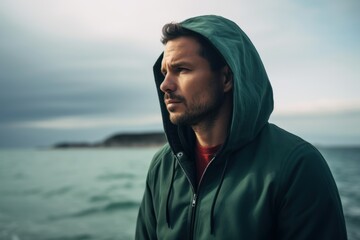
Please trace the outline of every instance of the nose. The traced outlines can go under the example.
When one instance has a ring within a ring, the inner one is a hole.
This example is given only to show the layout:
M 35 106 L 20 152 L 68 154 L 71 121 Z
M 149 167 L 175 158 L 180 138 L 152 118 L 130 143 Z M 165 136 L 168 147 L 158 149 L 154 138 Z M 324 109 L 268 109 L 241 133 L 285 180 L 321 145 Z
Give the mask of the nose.
M 175 80 L 173 75 L 172 77 L 170 73 L 167 73 L 165 76 L 163 81 L 160 86 L 160 90 L 165 93 L 174 92 L 176 89 L 176 85 Z

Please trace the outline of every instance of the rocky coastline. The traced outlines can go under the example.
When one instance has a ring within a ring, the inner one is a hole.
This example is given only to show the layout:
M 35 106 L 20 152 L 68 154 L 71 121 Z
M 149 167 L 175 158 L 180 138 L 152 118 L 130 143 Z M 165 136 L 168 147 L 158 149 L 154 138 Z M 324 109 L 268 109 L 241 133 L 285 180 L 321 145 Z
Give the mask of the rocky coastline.
M 91 143 L 89 142 L 64 142 L 58 143 L 53 145 L 53 148 L 57 149 L 76 148 L 104 148 L 127 147 L 147 147 L 158 146 L 163 145 L 166 141 L 166 137 L 164 132 L 148 132 L 146 133 L 123 133 L 115 134 L 111 136 L 100 142 Z

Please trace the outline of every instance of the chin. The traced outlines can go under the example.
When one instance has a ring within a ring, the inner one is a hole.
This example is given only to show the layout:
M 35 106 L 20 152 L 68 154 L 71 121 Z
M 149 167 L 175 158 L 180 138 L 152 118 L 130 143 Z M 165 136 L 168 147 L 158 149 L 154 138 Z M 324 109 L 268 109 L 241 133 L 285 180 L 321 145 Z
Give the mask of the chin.
M 170 120 L 173 124 L 178 125 L 179 123 L 179 118 L 178 117 L 172 116 L 170 114 Z
M 197 125 L 195 124 L 199 121 L 196 121 L 196 119 L 191 117 L 191 116 L 184 114 L 170 114 L 170 121 L 175 125 L 190 125 L 188 126 Z
M 176 125 L 183 124 L 184 122 L 184 115 L 180 113 L 170 113 L 169 117 L 171 122 Z

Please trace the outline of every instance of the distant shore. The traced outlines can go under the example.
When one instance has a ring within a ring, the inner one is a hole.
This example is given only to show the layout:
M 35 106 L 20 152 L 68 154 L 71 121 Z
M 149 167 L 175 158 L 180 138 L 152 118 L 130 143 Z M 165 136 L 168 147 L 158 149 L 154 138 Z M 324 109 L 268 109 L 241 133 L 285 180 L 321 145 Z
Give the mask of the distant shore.
M 121 133 L 113 135 L 100 142 L 90 143 L 92 142 L 63 142 L 55 144 L 51 147 L 58 149 L 73 148 L 99 148 L 122 147 L 147 147 L 158 146 L 163 145 L 166 141 L 166 137 L 164 132 L 148 132 L 146 133 Z
M 128 147 L 147 147 L 160 146 L 166 143 L 167 141 L 166 137 L 164 132 L 157 132 L 131 133 L 121 133 L 115 134 L 109 137 L 102 141 L 96 142 L 63 142 L 57 143 L 51 146 L 51 148 L 59 149 L 74 148 L 105 148 Z M 351 145 L 347 145 L 335 144 L 331 145 L 321 144 L 317 144 L 313 144 L 319 149 L 359 149 L 360 145 L 355 144 Z

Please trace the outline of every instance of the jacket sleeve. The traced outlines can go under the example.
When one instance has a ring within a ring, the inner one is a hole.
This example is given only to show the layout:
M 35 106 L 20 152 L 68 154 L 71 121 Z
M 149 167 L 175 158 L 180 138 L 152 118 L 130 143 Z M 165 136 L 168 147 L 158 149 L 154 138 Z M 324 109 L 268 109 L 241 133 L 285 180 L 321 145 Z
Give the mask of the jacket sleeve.
M 145 191 L 140 207 L 138 215 L 135 235 L 135 239 L 138 240 L 150 240 L 157 239 L 156 232 L 156 217 L 154 212 L 153 203 L 153 199 L 150 187 L 149 186 L 149 175 L 147 178 Z
M 282 170 L 280 181 L 282 185 L 278 209 L 278 224 L 277 239 L 286 240 L 303 240 L 307 239 L 330 240 L 343 240 L 347 239 L 345 223 L 340 197 L 333 177 L 327 164 L 319 152 L 311 145 L 305 144 L 296 149 L 289 157 Z

